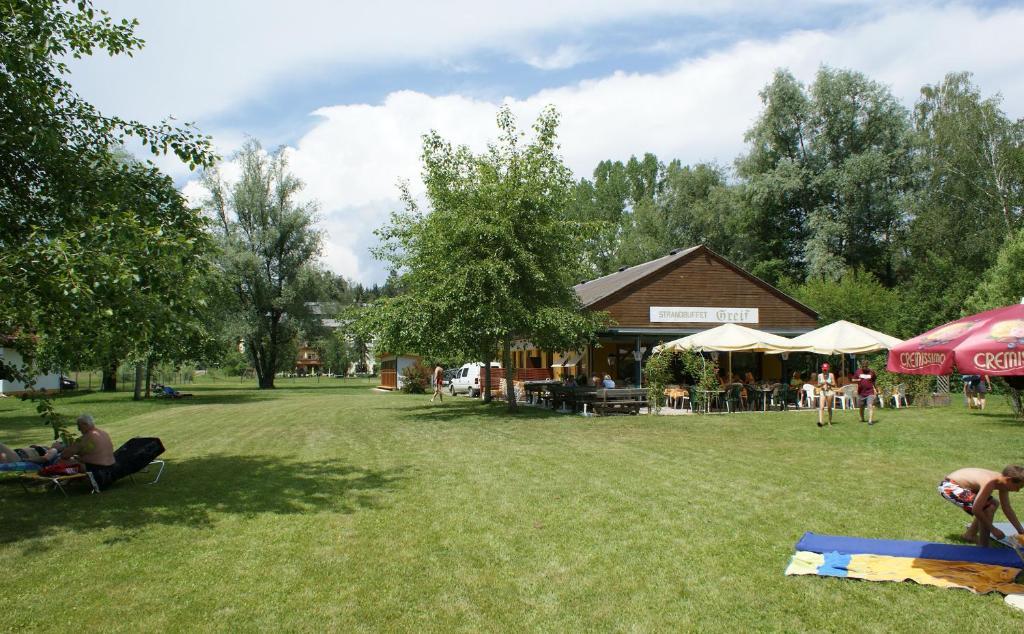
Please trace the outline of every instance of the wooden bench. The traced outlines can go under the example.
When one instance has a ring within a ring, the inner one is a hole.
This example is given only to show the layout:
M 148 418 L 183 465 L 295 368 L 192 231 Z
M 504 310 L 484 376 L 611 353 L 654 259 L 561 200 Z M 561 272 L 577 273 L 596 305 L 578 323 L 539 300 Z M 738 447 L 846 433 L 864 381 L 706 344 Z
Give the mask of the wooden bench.
M 594 390 L 589 404 L 596 415 L 621 414 L 637 415 L 642 407 L 647 406 L 648 392 L 647 388 L 614 388 L 612 389 L 600 389 Z

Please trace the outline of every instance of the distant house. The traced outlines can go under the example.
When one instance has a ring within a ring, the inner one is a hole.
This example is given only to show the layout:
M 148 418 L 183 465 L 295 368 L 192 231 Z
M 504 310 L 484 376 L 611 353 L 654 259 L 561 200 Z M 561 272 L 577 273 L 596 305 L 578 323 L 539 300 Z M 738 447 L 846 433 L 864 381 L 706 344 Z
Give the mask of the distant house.
M 0 345 L 0 360 L 5 364 L 23 369 L 31 365 L 25 361 L 19 351 L 9 346 Z M 40 374 L 35 377 L 34 390 L 60 390 L 60 373 L 49 373 L 47 374 Z M 0 395 L 16 395 L 27 391 L 24 383 L 16 381 L 8 381 L 0 380 Z M 0 344 L 4 343 L 0 339 Z
M 298 350 L 297 358 L 295 364 L 295 372 L 300 375 L 320 374 L 322 369 L 322 362 L 316 349 L 304 343 Z

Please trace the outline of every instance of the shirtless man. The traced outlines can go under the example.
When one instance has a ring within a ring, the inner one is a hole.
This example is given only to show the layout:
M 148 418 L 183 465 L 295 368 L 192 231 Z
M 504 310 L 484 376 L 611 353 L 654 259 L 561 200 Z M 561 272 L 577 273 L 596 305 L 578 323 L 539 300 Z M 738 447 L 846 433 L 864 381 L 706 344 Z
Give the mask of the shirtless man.
M 92 416 L 88 414 L 83 414 L 77 418 L 77 426 L 82 435 L 79 439 L 64 449 L 61 455 L 66 459 L 70 459 L 74 457 L 91 471 L 97 469 L 111 466 L 115 463 L 113 445 L 110 437 L 107 432 L 96 427 Z
M 443 402 L 443 376 L 444 372 L 443 367 L 439 364 L 437 364 L 433 372 L 434 392 L 430 402 L 434 402 L 434 398 L 440 398 L 441 402 Z
M 1001 504 L 1005 515 L 1019 534 L 1024 534 L 1024 530 L 1010 504 L 1008 493 L 1019 491 L 1024 485 L 1024 467 L 1012 465 L 1007 467 L 1000 473 L 981 468 L 963 468 L 950 473 L 939 485 L 938 492 L 945 499 L 959 507 L 974 518 L 970 526 L 963 536 L 966 541 L 974 541 L 980 546 L 989 546 L 989 534 L 1000 540 L 1006 535 L 993 525 L 994 514 Z M 999 491 L 999 502 L 995 501 L 990 495 L 995 491 Z

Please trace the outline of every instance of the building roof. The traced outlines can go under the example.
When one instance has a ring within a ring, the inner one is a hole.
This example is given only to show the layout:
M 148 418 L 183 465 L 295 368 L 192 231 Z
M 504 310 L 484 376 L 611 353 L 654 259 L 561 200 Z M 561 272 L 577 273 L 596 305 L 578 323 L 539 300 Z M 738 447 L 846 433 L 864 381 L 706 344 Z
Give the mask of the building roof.
M 583 306 L 589 306 L 639 280 L 663 268 L 684 258 L 704 246 L 699 245 L 694 247 L 673 250 L 666 256 L 631 267 L 623 267 L 616 272 L 575 286 L 574 288 Z
M 698 245 L 693 247 L 674 249 L 665 256 L 631 267 L 624 267 L 616 272 L 575 286 L 574 289 L 584 307 L 591 306 L 616 293 L 671 265 L 675 264 L 700 252 L 706 253 L 726 266 L 795 307 L 817 318 L 818 315 L 816 311 L 731 262 L 704 245 Z

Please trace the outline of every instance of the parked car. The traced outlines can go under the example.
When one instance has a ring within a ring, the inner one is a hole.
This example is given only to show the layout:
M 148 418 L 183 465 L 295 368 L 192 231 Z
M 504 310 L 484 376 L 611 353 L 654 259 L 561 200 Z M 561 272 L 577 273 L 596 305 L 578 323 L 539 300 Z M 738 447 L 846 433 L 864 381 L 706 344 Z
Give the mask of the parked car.
M 449 384 L 449 391 L 451 395 L 462 393 L 467 394 L 472 397 L 478 397 L 481 392 L 481 385 L 483 378 L 483 363 L 477 362 L 473 363 L 467 363 L 461 366 Z M 500 369 L 502 365 L 498 362 L 491 362 L 491 367 Z
M 60 390 L 73 390 L 77 389 L 77 382 L 64 375 L 60 375 Z
M 461 373 L 461 368 L 452 368 L 444 370 L 442 381 L 442 386 L 445 387 L 450 386 L 453 379 Z

